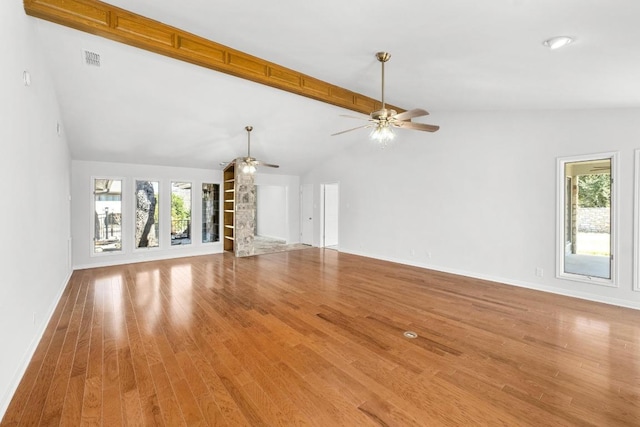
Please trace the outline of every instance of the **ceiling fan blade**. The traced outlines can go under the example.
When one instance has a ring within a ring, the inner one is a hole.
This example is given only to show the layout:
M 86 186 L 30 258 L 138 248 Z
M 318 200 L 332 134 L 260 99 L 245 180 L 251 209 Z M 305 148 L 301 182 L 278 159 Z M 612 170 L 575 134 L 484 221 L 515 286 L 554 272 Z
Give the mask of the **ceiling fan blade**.
M 440 126 L 420 123 L 416 123 L 408 121 L 403 121 L 399 123 L 394 123 L 395 126 L 403 128 L 423 131 L 434 132 L 438 130 Z
M 272 164 L 266 163 L 262 161 L 258 160 L 255 160 L 254 163 L 254 165 L 264 166 L 274 168 L 279 168 L 279 165 Z
M 374 124 L 369 124 L 365 125 L 359 126 L 358 127 L 342 131 L 332 134 L 330 135 L 333 136 L 334 136 L 342 134 L 355 130 L 363 128 L 366 128 L 374 126 Z
M 417 109 L 412 109 L 395 115 L 394 118 L 397 120 L 405 121 L 415 117 L 425 116 L 430 114 L 426 110 L 417 108 L 415 108 Z

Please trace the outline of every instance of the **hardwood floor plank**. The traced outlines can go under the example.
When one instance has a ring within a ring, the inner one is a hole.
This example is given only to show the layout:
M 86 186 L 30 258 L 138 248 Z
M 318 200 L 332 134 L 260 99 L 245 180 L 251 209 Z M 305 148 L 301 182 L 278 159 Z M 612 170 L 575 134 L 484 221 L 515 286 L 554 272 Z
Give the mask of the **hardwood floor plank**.
M 55 425 L 59 424 L 71 376 L 73 363 L 79 341 L 80 329 L 80 325 L 82 321 L 85 303 L 88 292 L 88 287 L 80 285 L 77 298 L 69 319 L 65 337 L 45 404 L 40 422 L 49 425 Z
M 272 404 L 278 408 L 283 419 L 277 420 L 277 424 L 288 424 L 302 426 L 311 424 L 305 418 L 304 414 L 294 405 L 288 393 L 287 393 L 273 381 L 273 378 L 267 372 L 269 371 L 264 367 L 274 365 L 265 355 L 261 350 L 254 347 L 249 344 L 240 345 L 237 341 L 227 340 L 225 344 L 234 356 L 248 368 L 251 376 L 257 383 L 261 385 L 265 393 L 271 398 Z
M 150 369 L 157 393 L 158 399 L 158 403 L 165 425 L 172 426 L 186 425 L 176 398 L 173 391 L 172 386 L 164 366 L 160 362 L 151 366 Z
M 102 394 L 103 354 L 103 334 L 104 312 L 104 294 L 98 286 L 93 285 L 93 313 L 92 318 L 89 351 L 83 394 L 83 398 L 80 422 L 81 426 L 102 426 L 102 406 L 103 398 Z
M 1 426 L 66 425 L 96 426 L 139 425 L 168 426 L 204 425 L 225 426 L 287 425 L 334 426 L 488 425 L 521 426 L 640 426 L 640 312 L 632 310 L 321 249 L 310 249 L 237 259 L 227 253 L 74 271 L 3 419 Z M 419 335 L 411 340 L 402 335 L 409 329 Z
M 89 360 L 89 354 L 93 317 L 94 306 L 93 301 L 95 297 L 93 287 L 89 286 L 87 275 L 83 275 L 82 286 L 87 292 L 82 315 L 79 334 L 78 336 L 68 388 L 63 405 L 60 424 L 65 425 L 74 424 L 81 418 L 84 394 L 84 386 L 86 379 Z
M 213 411 L 214 416 L 217 415 L 213 406 L 217 407 L 224 418 L 224 422 L 229 425 L 248 426 L 249 422 L 242 414 L 242 412 L 230 393 L 226 389 L 219 375 L 214 366 L 218 363 L 213 351 L 207 342 L 203 343 L 197 338 L 199 344 L 197 349 L 188 349 L 189 354 L 202 379 L 206 384 L 215 405 L 207 404 L 207 411 L 203 409 L 204 404 L 200 399 L 199 402 L 200 407 L 204 415 Z M 216 422 L 223 424 L 221 419 L 219 422 L 216 416 Z M 212 359 L 213 363 L 208 362 Z

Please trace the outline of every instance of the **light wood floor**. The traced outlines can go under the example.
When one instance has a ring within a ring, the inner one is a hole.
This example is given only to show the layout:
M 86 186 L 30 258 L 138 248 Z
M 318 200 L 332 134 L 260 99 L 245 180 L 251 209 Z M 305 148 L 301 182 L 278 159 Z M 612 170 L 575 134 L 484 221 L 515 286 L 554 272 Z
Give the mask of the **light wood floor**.
M 1 425 L 232 425 L 403 426 L 474 425 L 597 426 L 640 425 L 640 312 L 369 259 L 317 248 L 237 259 L 225 254 L 75 271 Z M 416 331 L 418 339 L 403 338 L 405 330 Z

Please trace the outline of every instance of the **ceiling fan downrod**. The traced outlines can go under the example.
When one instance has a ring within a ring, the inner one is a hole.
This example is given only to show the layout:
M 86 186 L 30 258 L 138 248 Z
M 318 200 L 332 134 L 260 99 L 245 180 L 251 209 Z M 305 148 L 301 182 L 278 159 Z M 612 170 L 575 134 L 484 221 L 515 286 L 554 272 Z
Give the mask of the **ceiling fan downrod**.
M 387 52 L 377 52 L 376 57 L 381 64 L 382 70 L 381 92 L 382 110 L 386 109 L 385 108 L 384 85 L 385 81 L 384 66 L 385 62 L 386 62 L 390 59 L 391 55 Z
M 248 148 L 247 157 L 250 158 L 250 134 L 253 129 L 253 127 L 249 125 L 245 127 L 245 128 L 248 133 Z

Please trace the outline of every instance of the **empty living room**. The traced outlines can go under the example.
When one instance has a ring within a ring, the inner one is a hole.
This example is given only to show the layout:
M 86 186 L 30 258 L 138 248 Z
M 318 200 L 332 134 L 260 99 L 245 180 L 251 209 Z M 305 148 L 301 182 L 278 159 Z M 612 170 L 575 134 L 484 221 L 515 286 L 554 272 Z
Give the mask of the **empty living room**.
M 3 185 L 0 302 L 0 426 L 78 425 L 363 426 L 640 426 L 640 120 L 640 3 L 624 0 L 613 2 L 498 0 L 489 4 L 470 1 L 350 2 L 235 2 L 106 0 L 6 0 L 0 6 L 2 36 L 0 159 Z

